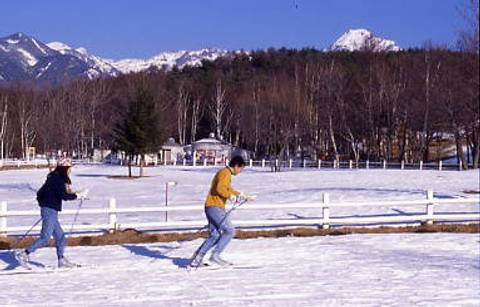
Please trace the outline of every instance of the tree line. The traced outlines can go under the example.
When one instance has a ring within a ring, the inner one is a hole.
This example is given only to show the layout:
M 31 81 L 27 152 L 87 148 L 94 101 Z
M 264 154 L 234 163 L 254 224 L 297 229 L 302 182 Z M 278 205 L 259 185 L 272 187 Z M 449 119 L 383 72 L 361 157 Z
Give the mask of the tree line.
M 213 132 L 221 139 L 251 151 L 255 158 L 347 159 L 358 160 L 430 161 L 440 158 L 431 148 L 454 146 L 464 166 L 470 160 L 477 169 L 479 158 L 479 59 L 478 52 L 448 50 L 439 48 L 426 48 L 399 52 L 377 53 L 367 51 L 351 52 L 322 52 L 312 49 L 271 49 L 227 56 L 212 62 L 203 61 L 202 66 L 167 71 L 156 69 L 112 78 L 89 80 L 73 80 L 56 87 L 41 87 L 31 84 L 10 84 L 0 89 L 0 157 L 26 157 L 28 148 L 34 146 L 39 153 L 67 152 L 83 158 L 91 155 L 94 148 L 126 149 L 128 137 L 122 129 L 128 123 L 142 126 L 145 150 L 155 151 L 170 135 L 183 145 L 190 143 Z M 465 148 L 472 155 L 465 158 Z M 137 113 L 131 121 L 137 105 Z M 132 155 L 139 153 L 132 149 Z

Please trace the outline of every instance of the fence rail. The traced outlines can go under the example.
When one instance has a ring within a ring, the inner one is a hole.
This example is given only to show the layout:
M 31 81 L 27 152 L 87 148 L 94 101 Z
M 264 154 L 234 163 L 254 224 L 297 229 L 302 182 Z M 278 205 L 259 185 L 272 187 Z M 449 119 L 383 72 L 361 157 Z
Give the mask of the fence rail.
M 446 199 L 434 198 L 433 191 L 427 190 L 425 199 L 398 201 L 345 202 L 331 203 L 329 193 L 324 193 L 322 202 L 314 203 L 257 204 L 239 207 L 238 210 L 245 211 L 258 210 L 293 209 L 317 209 L 322 212 L 321 218 L 313 218 L 291 219 L 287 218 L 267 219 L 235 220 L 235 225 L 242 227 L 320 226 L 326 230 L 329 226 L 348 225 L 363 225 L 367 224 L 380 226 L 391 223 L 424 223 L 431 224 L 438 221 L 447 222 L 466 221 L 480 222 L 480 212 L 465 213 L 461 212 L 435 213 L 434 206 L 465 204 L 480 205 L 480 198 Z M 118 208 L 116 199 L 112 198 L 105 208 L 85 209 L 80 210 L 80 215 L 106 215 L 105 223 L 92 225 L 75 225 L 74 231 L 93 231 L 100 232 L 131 228 L 155 230 L 169 230 L 194 228 L 204 226 L 206 222 L 205 220 L 190 220 L 186 221 L 168 220 L 166 214 L 164 222 L 158 222 L 122 223 L 119 219 L 119 215 L 127 213 L 177 212 L 204 211 L 203 206 L 162 206 L 127 208 Z M 357 207 L 400 207 L 417 207 L 421 206 L 426 210 L 422 214 L 406 214 L 373 216 L 339 217 L 331 216 L 330 210 L 334 208 Z M 0 202 L 0 236 L 28 230 L 31 226 L 9 226 L 8 218 L 14 217 L 39 216 L 38 210 L 8 210 L 7 202 Z M 72 209 L 62 211 L 60 215 L 74 215 L 78 211 Z M 40 227 L 32 229 L 38 232 Z
M 278 168 L 282 169 L 295 168 L 316 168 L 320 169 L 324 168 L 343 169 L 390 169 L 413 170 L 458 170 L 460 171 L 464 169 L 462 163 L 445 163 L 444 161 L 432 162 L 426 162 L 422 161 L 414 162 L 398 162 L 382 160 L 383 161 L 361 161 L 357 162 L 352 160 L 347 161 L 325 160 L 266 160 L 268 159 L 256 160 L 251 159 L 246 161 L 249 168 L 259 167 L 262 168 Z M 148 165 L 157 166 L 191 166 L 196 167 L 201 166 L 205 167 L 214 166 L 222 166 L 228 164 L 228 160 L 224 161 L 198 160 L 189 160 L 185 159 L 181 160 L 160 160 L 156 159 L 149 162 Z M 106 161 L 106 163 L 124 165 L 122 160 L 115 159 Z M 473 164 L 469 163 L 466 167 L 473 168 Z

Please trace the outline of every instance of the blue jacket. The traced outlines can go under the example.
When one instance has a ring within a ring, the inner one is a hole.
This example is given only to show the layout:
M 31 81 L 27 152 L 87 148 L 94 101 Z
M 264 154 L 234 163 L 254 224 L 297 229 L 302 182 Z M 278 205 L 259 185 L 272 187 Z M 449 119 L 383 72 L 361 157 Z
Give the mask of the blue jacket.
M 52 172 L 47 176 L 47 180 L 37 193 L 37 200 L 40 207 L 48 207 L 60 212 L 62 209 L 62 200 L 73 200 L 77 198 L 77 195 L 74 193 L 68 193 L 66 189 L 66 183 L 64 178 L 58 173 Z

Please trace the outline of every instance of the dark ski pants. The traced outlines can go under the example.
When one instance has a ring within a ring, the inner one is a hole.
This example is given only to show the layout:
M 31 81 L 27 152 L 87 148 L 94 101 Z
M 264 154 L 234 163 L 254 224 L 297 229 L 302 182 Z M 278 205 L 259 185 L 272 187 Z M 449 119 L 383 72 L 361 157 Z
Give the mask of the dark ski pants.
M 43 247 L 47 245 L 50 238 L 53 235 L 56 244 L 57 258 L 63 258 L 65 243 L 65 235 L 63 230 L 59 222 L 58 217 L 58 211 L 51 208 L 45 207 L 41 207 L 42 227 L 41 231 L 40 238 L 33 242 L 26 250 L 29 253 L 33 253 L 37 248 Z
M 208 225 L 209 229 L 209 236 L 203 243 L 198 250 L 197 254 L 201 255 L 203 257 L 211 248 L 215 247 L 213 254 L 220 255 L 235 235 L 235 229 L 226 213 L 225 209 L 218 207 L 214 206 L 210 206 L 205 208 L 206 217 L 209 223 Z

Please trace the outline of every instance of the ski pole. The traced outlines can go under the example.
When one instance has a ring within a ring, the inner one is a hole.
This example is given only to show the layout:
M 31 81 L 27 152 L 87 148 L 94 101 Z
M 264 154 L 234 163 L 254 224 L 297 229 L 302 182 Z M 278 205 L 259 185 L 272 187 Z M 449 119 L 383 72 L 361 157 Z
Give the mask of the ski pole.
M 79 204 L 75 215 L 70 229 L 69 234 L 71 234 L 73 230 L 75 224 L 81 208 L 83 204 L 83 199 L 80 199 L 80 203 Z
M 9 248 L 15 250 L 19 244 L 33 229 L 36 226 L 42 221 L 42 217 L 40 217 L 30 228 L 26 233 L 16 240 L 14 244 Z

